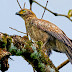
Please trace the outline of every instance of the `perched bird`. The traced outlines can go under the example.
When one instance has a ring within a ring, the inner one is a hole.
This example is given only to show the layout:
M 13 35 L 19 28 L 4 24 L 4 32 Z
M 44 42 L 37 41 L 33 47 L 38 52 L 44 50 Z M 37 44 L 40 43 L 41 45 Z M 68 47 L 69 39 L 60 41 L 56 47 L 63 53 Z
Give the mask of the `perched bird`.
M 52 49 L 53 50 L 57 52 L 64 53 L 67 55 L 67 56 L 70 62 L 72 63 L 72 42 L 71 41 L 66 35 L 63 31 L 54 24 L 48 21 L 42 19 L 38 19 L 36 16 L 31 10 L 27 9 L 21 9 L 20 11 L 15 14 L 18 15 L 24 19 L 25 21 L 26 30 L 28 34 L 29 36 L 30 34 L 31 39 L 35 41 L 42 41 L 44 44 L 44 48 L 46 48 L 48 52 L 47 51 L 48 55 L 50 55 Z

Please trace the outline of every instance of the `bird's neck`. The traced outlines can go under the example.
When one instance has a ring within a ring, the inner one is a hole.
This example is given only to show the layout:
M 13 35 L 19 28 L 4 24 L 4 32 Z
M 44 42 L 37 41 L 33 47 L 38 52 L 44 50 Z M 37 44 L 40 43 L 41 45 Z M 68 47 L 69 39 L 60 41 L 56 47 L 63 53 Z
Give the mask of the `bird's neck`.
M 27 16 L 23 16 L 23 18 L 25 21 L 29 21 L 33 19 L 37 18 L 36 15 L 25 15 Z
M 27 17 L 23 18 L 26 23 L 29 23 L 33 20 L 38 18 L 36 16 L 28 15 L 30 16 L 25 16 Z
M 30 16 L 25 19 L 23 20 L 25 20 L 25 24 L 27 33 L 29 33 L 30 32 L 33 25 L 32 23 L 36 18 L 37 20 L 37 17 L 31 16 Z

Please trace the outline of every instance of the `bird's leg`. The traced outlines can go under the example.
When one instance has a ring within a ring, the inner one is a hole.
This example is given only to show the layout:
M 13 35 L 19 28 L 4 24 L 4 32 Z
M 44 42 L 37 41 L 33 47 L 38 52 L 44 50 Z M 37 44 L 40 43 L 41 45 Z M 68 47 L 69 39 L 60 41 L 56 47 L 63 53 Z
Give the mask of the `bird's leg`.
M 46 47 L 45 46 L 48 41 L 48 40 L 42 45 L 42 49 L 45 53 L 46 51 Z
M 47 54 L 49 57 L 52 52 L 50 48 L 48 48 L 47 50 Z
M 46 45 L 47 41 L 43 44 L 42 48 L 45 48 L 45 43 Z
M 47 55 L 50 56 L 50 55 L 52 52 L 51 53 L 52 46 L 50 44 L 50 40 L 47 40 L 43 45 L 43 47 Z

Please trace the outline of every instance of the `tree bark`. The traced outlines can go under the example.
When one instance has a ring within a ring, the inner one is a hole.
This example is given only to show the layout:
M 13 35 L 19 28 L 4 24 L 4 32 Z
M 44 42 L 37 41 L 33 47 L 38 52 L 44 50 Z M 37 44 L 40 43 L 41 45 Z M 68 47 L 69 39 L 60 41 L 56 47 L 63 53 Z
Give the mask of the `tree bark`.
M 34 69 L 38 72 L 59 72 L 58 69 L 57 69 L 49 58 L 47 54 L 42 50 L 41 45 L 43 43 L 39 42 L 37 43 L 37 47 L 35 47 L 34 43 L 30 40 L 29 40 L 28 36 L 25 36 L 23 37 L 15 35 L 13 36 L 2 33 L 0 33 L 0 42 L 2 47 L 1 48 L 0 52 L 3 50 L 7 51 L 5 52 L 10 52 L 12 55 L 21 56 L 28 62 L 31 64 Z M 1 58 L 2 55 L 1 53 L 0 58 L 1 56 L 0 62 L 1 60 L 4 56 L 2 57 Z M 6 57 L 8 55 L 5 54 Z M 3 46 L 2 44 L 3 42 Z

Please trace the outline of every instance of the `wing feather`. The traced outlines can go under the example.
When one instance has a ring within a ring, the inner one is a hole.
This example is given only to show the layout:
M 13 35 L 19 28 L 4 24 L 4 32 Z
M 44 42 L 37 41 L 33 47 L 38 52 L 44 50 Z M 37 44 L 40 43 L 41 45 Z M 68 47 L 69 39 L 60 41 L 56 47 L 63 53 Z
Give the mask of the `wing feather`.
M 70 62 L 72 63 L 72 42 L 70 40 L 62 30 L 57 27 L 57 26 L 50 22 L 45 20 L 39 19 L 35 20 L 37 19 L 33 20 L 33 25 L 36 26 L 38 27 L 36 28 L 38 28 L 53 36 L 54 37 L 65 44 L 67 47 L 65 48 L 65 52 Z
M 54 24 L 48 21 L 40 19 L 35 20 L 33 21 L 34 23 L 32 24 L 38 27 L 38 28 L 46 32 L 54 37 L 59 40 L 66 44 L 68 46 L 72 47 L 72 43 L 71 42 L 64 32 Z

